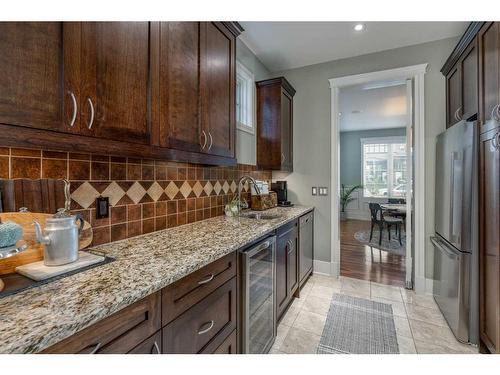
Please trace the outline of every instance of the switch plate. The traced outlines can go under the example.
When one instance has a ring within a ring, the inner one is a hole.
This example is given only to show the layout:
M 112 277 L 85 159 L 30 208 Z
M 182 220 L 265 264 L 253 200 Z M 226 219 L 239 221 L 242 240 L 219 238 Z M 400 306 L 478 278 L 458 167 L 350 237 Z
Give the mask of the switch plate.
M 327 196 L 328 194 L 328 188 L 326 187 L 318 187 L 319 191 L 319 196 Z
M 314 196 L 318 195 L 317 187 L 313 186 L 312 189 L 312 195 Z

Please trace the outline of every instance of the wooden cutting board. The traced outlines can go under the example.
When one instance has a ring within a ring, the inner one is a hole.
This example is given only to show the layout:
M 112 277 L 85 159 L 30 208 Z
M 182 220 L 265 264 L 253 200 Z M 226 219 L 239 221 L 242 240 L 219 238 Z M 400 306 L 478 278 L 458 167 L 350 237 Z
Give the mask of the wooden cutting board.
M 36 241 L 35 228 L 32 221 L 38 221 L 44 229 L 47 218 L 51 218 L 54 214 L 33 213 L 29 212 L 23 213 L 14 212 L 12 213 L 0 213 L 0 218 L 3 222 L 8 221 L 12 221 L 22 226 L 24 234 L 23 238 L 28 244 L 29 248 L 23 252 L 15 256 L 1 260 L 0 263 L 0 275 L 10 274 L 15 272 L 15 268 L 18 266 L 43 260 L 44 247 Z M 84 249 L 90 245 L 92 241 L 93 235 L 92 229 L 89 223 L 85 222 L 81 237 L 80 238 L 80 249 Z

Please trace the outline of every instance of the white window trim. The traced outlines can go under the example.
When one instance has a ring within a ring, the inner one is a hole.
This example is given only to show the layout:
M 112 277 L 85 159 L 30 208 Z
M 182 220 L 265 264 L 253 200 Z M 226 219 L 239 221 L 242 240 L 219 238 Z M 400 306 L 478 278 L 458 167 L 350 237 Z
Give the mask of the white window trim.
M 365 164 L 364 145 L 375 144 L 407 144 L 406 136 L 388 136 L 386 137 L 378 137 L 360 138 L 361 146 L 361 179 L 363 187 L 362 192 L 362 197 L 365 199 L 385 199 L 389 198 L 389 187 L 388 189 L 388 193 L 387 197 L 377 197 L 369 196 L 365 195 L 364 181 L 365 171 Z M 392 169 L 392 165 L 390 168 L 388 165 L 388 174 L 390 169 Z
M 254 74 L 239 61 L 237 59 L 236 64 L 236 75 L 247 81 L 252 82 L 247 87 L 246 97 L 250 99 L 250 103 L 248 103 L 247 115 L 247 119 L 249 123 L 242 123 L 237 120 L 236 125 L 237 129 L 246 132 L 250 134 L 255 134 L 256 102 L 256 98 L 255 81 Z

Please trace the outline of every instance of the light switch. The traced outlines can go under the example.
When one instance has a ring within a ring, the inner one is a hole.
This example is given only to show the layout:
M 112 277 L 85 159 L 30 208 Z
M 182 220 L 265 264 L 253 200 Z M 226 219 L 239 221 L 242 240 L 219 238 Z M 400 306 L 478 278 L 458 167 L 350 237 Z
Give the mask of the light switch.
M 313 186 L 312 189 L 312 195 L 314 196 L 318 195 L 317 189 L 318 188 Z
M 327 196 L 328 194 L 328 188 L 326 187 L 318 187 L 319 191 L 319 195 L 322 196 Z

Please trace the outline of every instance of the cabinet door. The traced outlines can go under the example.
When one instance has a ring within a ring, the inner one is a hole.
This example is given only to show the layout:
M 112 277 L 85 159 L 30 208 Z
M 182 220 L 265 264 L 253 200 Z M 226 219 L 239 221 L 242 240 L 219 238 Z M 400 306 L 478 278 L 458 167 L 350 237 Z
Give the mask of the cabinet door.
M 78 38 L 71 39 L 72 23 L 64 24 L 60 22 L 0 22 L 0 123 L 44 129 L 70 132 L 78 128 L 77 108 L 78 91 L 74 81 L 78 66 Z M 64 40 L 66 30 L 68 40 Z M 63 72 L 63 63 L 67 66 Z
M 82 30 L 82 69 L 81 96 L 82 126 L 87 126 L 87 133 L 96 137 L 138 143 L 150 144 L 150 127 L 148 119 L 148 109 L 149 49 L 149 32 L 150 26 L 148 22 L 85 22 L 81 24 Z
M 158 332 L 141 343 L 135 347 L 135 348 L 128 352 L 128 354 L 161 354 L 161 344 L 162 346 L 161 337 L 161 331 Z
M 447 128 L 459 121 L 458 117 L 461 109 L 461 77 L 460 64 L 457 64 L 450 72 L 446 78 L 447 102 Z
M 500 43 L 500 26 L 498 22 L 486 23 L 480 31 L 478 36 L 479 42 L 479 96 L 480 100 L 479 105 L 481 132 L 485 131 L 490 126 L 484 126 L 491 118 L 492 113 L 497 105 L 500 104 L 500 71 L 499 67 Z
M 464 55 L 461 60 L 462 81 L 461 85 L 462 99 L 462 106 L 459 114 L 461 119 L 467 120 L 477 113 L 478 107 L 478 66 L 477 43 L 475 39 L 464 53 Z
M 234 157 L 235 115 L 235 37 L 220 22 L 207 22 L 201 24 L 201 68 L 202 116 L 203 127 L 209 136 L 205 152 L 221 156 Z
M 500 223 L 500 128 L 482 134 L 480 146 L 480 249 L 480 330 L 481 338 L 492 353 L 500 353 L 500 235 L 499 231 Z
M 281 170 L 286 171 L 293 171 L 293 130 L 292 126 L 293 122 L 293 99 L 287 92 L 282 89 L 281 92 L 281 147 L 282 153 L 281 158 Z
M 207 135 L 201 133 L 199 112 L 200 108 L 199 87 L 199 58 L 200 22 L 162 22 L 159 26 L 159 96 L 159 100 L 160 122 L 160 145 L 174 149 L 199 152 L 208 141 Z
M 292 295 L 295 291 L 298 285 L 297 232 L 297 223 L 296 221 L 278 229 L 277 237 L 276 270 L 277 315 L 279 319 L 286 309 L 292 298 Z

